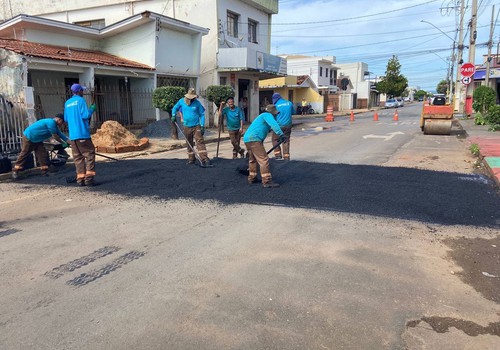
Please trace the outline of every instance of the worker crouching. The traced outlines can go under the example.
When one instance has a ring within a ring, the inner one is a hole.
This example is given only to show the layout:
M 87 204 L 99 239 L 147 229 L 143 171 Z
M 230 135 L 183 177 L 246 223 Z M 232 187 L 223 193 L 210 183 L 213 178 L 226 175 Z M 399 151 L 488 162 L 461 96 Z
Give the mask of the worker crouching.
M 274 105 L 269 105 L 265 107 L 265 112 L 261 113 L 250 125 L 244 136 L 244 140 L 249 156 L 249 169 L 248 182 L 251 184 L 257 182 L 258 166 L 260 170 L 263 188 L 268 188 L 279 187 L 279 183 L 273 182 L 269 164 L 269 158 L 264 147 L 263 143 L 267 135 L 271 129 L 278 135 L 282 142 L 286 138 L 276 120 L 276 117 L 279 113 Z

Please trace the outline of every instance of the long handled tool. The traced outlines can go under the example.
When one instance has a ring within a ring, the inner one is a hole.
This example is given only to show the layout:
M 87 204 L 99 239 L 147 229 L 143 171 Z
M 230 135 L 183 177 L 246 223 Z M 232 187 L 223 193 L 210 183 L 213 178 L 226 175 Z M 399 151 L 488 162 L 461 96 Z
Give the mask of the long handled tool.
M 188 146 L 194 154 L 196 159 L 197 159 L 200 164 L 200 167 L 205 167 L 205 166 L 198 153 L 191 144 L 188 140 L 187 138 L 178 124 L 177 121 L 174 121 L 175 124 L 178 130 L 182 136 L 185 140 Z
M 238 167 L 237 170 L 240 174 L 247 176 L 249 175 L 249 172 L 248 163 L 244 163 L 246 164 L 243 166 Z M 285 139 L 280 140 L 276 145 L 269 149 L 266 153 L 268 155 L 276 149 L 283 143 L 287 140 L 287 138 L 283 138 Z
M 218 159 L 219 149 L 220 140 L 221 134 L 221 122 L 223 122 L 222 114 L 220 113 L 219 112 L 218 129 L 218 136 L 217 145 L 216 154 L 215 158 Z

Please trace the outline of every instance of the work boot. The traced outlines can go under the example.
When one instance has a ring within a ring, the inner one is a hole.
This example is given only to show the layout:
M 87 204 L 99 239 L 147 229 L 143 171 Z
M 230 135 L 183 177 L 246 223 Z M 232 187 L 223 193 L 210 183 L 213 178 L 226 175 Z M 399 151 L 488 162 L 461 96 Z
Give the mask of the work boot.
M 85 186 L 85 179 L 81 178 L 82 179 L 77 179 L 76 182 L 78 186 Z
M 245 150 L 244 149 L 240 149 L 239 153 L 241 158 L 244 158 L 245 156 Z
M 193 160 L 189 159 L 186 164 L 191 165 L 191 164 L 195 164 L 195 160 Z
M 253 179 L 248 178 L 247 181 L 249 184 L 253 184 L 258 182 L 258 179 L 256 178 L 251 178 Z
M 208 158 L 207 160 L 206 160 L 202 162 L 202 166 L 206 168 L 210 167 L 214 167 L 214 166 Z
M 86 179 L 85 177 L 84 184 L 86 186 L 94 186 L 95 184 L 94 178 L 92 177 L 87 177 Z
M 280 161 L 282 161 L 284 159 L 280 156 L 275 156 L 275 160 Z
M 233 153 L 233 155 L 232 159 L 237 159 L 238 157 L 237 158 L 237 153 Z
M 271 182 L 264 183 L 261 185 L 265 188 L 276 188 L 281 186 L 277 183 L 270 181 Z
M 17 170 L 13 170 L 11 176 L 13 180 L 18 180 L 19 178 L 19 172 Z
M 43 176 L 48 176 L 48 170 L 41 170 L 41 171 L 40 175 Z

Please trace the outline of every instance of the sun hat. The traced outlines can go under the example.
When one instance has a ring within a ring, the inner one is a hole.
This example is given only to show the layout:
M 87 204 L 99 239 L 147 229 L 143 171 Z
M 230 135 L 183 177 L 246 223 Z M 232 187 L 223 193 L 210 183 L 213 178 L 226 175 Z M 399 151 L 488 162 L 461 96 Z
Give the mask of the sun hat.
M 277 115 L 279 112 L 276 108 L 274 104 L 270 104 L 268 105 L 267 105 L 265 109 L 266 111 L 266 112 L 270 113 L 274 115 Z
M 196 93 L 196 90 L 193 88 L 191 88 L 189 89 L 187 94 L 185 94 L 185 97 L 189 99 L 193 99 L 198 97 Z

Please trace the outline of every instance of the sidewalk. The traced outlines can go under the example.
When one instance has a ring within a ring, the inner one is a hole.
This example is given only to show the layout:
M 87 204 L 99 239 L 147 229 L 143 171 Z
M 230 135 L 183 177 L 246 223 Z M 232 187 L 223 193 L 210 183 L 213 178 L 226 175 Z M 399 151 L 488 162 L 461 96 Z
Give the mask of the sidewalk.
M 468 135 L 467 141 L 471 144 L 477 144 L 480 151 L 480 159 L 482 159 L 483 163 L 498 186 L 500 187 L 500 132 L 492 132 L 488 131 L 488 126 L 475 125 L 473 119 L 461 119 L 459 122 Z

